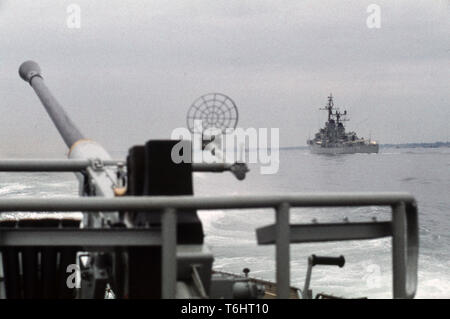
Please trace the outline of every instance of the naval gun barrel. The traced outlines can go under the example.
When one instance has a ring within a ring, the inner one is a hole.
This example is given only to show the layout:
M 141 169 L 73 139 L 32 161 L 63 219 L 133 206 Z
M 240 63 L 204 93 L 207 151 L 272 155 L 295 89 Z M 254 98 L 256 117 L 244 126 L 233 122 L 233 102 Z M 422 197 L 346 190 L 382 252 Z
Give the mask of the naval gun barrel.
M 72 159 L 91 159 L 110 160 L 111 158 L 107 151 L 99 144 L 92 140 L 84 138 L 83 134 L 79 130 L 65 112 L 63 108 L 51 93 L 45 83 L 41 74 L 41 70 L 38 64 L 33 61 L 26 61 L 19 67 L 19 74 L 22 79 L 30 84 L 38 96 L 67 146 L 70 149 L 68 157 Z
M 30 84 L 38 96 L 63 139 L 65 143 L 70 150 L 68 156 L 70 159 L 83 160 L 94 160 L 93 163 L 111 160 L 109 153 L 99 144 L 92 140 L 85 138 L 68 116 L 59 102 L 55 99 L 46 85 L 41 74 L 41 69 L 37 63 L 32 61 L 26 61 L 19 67 L 19 74 L 22 79 Z M 114 188 L 117 184 L 117 178 L 114 169 L 109 167 L 96 167 L 95 165 L 86 167 L 89 182 L 96 191 L 92 194 L 86 194 L 89 196 L 93 195 L 97 196 L 114 197 Z
M 19 67 L 19 74 L 22 79 L 30 84 L 38 96 L 62 137 L 64 141 L 69 148 L 76 142 L 84 138 L 82 134 L 68 116 L 57 100 L 55 99 L 46 85 L 41 74 L 41 70 L 38 64 L 33 61 L 26 61 Z

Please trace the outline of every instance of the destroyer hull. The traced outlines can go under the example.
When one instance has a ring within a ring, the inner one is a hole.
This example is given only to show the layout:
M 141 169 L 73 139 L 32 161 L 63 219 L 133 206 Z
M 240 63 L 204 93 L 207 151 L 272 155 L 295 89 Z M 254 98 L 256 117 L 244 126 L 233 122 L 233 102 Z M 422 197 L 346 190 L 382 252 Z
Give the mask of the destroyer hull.
M 324 147 L 317 145 L 310 145 L 310 149 L 312 153 L 317 154 L 344 154 L 367 153 L 378 153 L 379 149 L 379 145 L 377 144 L 371 144 L 367 145 L 358 145 L 346 146 L 328 147 Z

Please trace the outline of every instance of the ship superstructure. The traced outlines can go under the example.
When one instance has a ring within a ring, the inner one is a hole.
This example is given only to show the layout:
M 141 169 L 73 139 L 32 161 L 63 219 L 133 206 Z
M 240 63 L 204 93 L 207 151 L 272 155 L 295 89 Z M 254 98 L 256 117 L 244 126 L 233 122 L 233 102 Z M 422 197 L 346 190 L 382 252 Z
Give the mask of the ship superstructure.
M 376 141 L 369 140 L 358 137 L 355 132 L 346 132 L 344 122 L 349 120 L 347 117 L 347 111 L 345 110 L 342 112 L 334 106 L 332 93 L 328 98 L 328 103 L 325 107 L 320 109 L 328 111 L 328 118 L 325 127 L 321 128 L 315 135 L 313 139 L 309 139 L 307 143 L 313 153 L 324 154 L 341 154 L 364 153 L 378 153 L 379 147 Z

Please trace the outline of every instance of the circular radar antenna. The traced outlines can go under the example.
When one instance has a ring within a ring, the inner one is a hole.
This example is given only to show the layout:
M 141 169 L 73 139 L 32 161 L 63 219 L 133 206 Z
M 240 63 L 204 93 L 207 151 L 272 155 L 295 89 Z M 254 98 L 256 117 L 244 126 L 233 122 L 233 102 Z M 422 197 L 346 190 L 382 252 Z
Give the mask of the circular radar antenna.
M 220 93 L 210 93 L 201 96 L 193 102 L 188 111 L 187 116 L 187 126 L 190 132 L 195 133 L 210 134 L 214 135 L 220 132 L 224 134 L 236 128 L 238 120 L 238 110 L 234 101 L 229 97 Z

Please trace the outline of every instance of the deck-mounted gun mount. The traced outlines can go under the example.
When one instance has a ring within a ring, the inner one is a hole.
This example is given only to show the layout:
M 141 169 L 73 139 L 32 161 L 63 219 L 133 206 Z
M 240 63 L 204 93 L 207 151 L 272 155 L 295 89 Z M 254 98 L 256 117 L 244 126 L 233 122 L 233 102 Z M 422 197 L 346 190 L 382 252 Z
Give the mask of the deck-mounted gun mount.
M 276 245 L 276 270 L 275 297 L 288 299 L 290 292 L 290 245 L 294 243 L 373 239 L 392 236 L 393 294 L 394 298 L 413 298 L 417 287 L 418 215 L 414 197 L 406 193 L 303 193 L 260 195 L 203 197 L 193 196 L 192 172 L 224 170 L 228 167 L 185 163 L 175 165 L 169 152 L 177 141 L 169 140 L 148 141 L 145 145 L 131 147 L 126 161 L 114 161 L 99 144 L 85 138 L 75 126 L 45 85 L 38 64 L 29 61 L 21 65 L 19 73 L 35 90 L 70 150 L 68 160 L 0 160 L 0 171 L 55 172 L 69 171 L 77 173 L 80 183 L 80 198 L 67 197 L 59 198 L 0 198 L 0 212 L 83 212 L 83 221 L 44 219 L 38 220 L 0 221 L 0 251 L 2 256 L 3 278 L 0 282 L 0 298 L 104 298 L 105 292 L 111 290 L 116 298 L 237 298 L 259 298 L 264 290 L 248 278 L 239 281 L 219 276 L 212 272 L 213 257 L 203 242 L 203 229 L 196 210 L 237 210 L 245 213 L 247 209 L 273 208 L 276 216 L 274 224 L 257 229 L 256 234 L 258 245 Z M 391 206 L 392 218 L 388 221 L 299 224 L 289 224 L 292 207 L 374 206 Z M 77 263 L 81 279 L 80 287 L 69 287 L 67 268 Z
M 126 162 L 113 161 L 107 151 L 95 141 L 84 137 L 45 85 L 39 65 L 31 60 L 20 65 L 19 75 L 32 86 L 69 149 L 70 164 L 59 161 L 14 162 L 4 163 L 10 171 L 32 170 L 41 168 L 56 171 L 75 170 L 80 183 L 80 196 L 112 198 L 135 196 L 160 196 L 193 195 L 192 172 L 197 171 L 219 172 L 230 171 L 239 179 L 244 179 L 239 164 L 174 163 L 170 157 L 172 148 L 177 142 L 189 144 L 189 141 L 157 140 L 149 141 L 145 145 L 131 147 Z M 113 288 L 115 296 L 121 298 L 160 298 L 164 292 L 161 286 L 162 271 L 163 270 L 161 244 L 147 246 L 137 245 L 97 251 L 83 247 L 88 253 L 81 254 L 77 260 L 81 270 L 81 287 L 78 291 L 78 298 L 102 298 L 107 285 Z M 194 296 L 209 293 L 209 285 L 211 274 L 212 256 L 203 245 L 203 230 L 195 209 L 186 209 L 178 214 L 176 236 L 179 250 L 178 255 L 179 263 L 177 280 L 184 288 L 180 290 L 186 296 Z M 117 230 L 122 229 L 145 230 L 151 233 L 161 234 L 161 224 L 167 216 L 162 216 L 160 211 L 144 212 L 124 210 L 112 212 L 91 212 L 83 214 L 83 229 Z
M 54 98 L 43 79 L 39 65 L 33 61 L 26 61 L 19 67 L 19 74 L 22 79 L 29 83 L 36 93 L 60 134 L 65 143 L 69 149 L 68 159 L 82 159 L 92 161 L 92 165 L 88 166 L 82 174 L 77 174 L 81 184 L 80 196 L 92 196 L 115 197 L 115 189 L 123 187 L 124 181 L 118 178 L 119 174 L 115 172 L 112 166 L 105 167 L 101 162 L 111 160 L 111 156 L 108 153 L 101 145 L 90 139 L 85 138 L 68 116 L 58 101 Z M 114 224 L 119 222 L 119 218 L 118 214 L 109 214 L 105 217 L 102 213 L 85 215 L 84 227 L 100 227 L 103 223 Z

